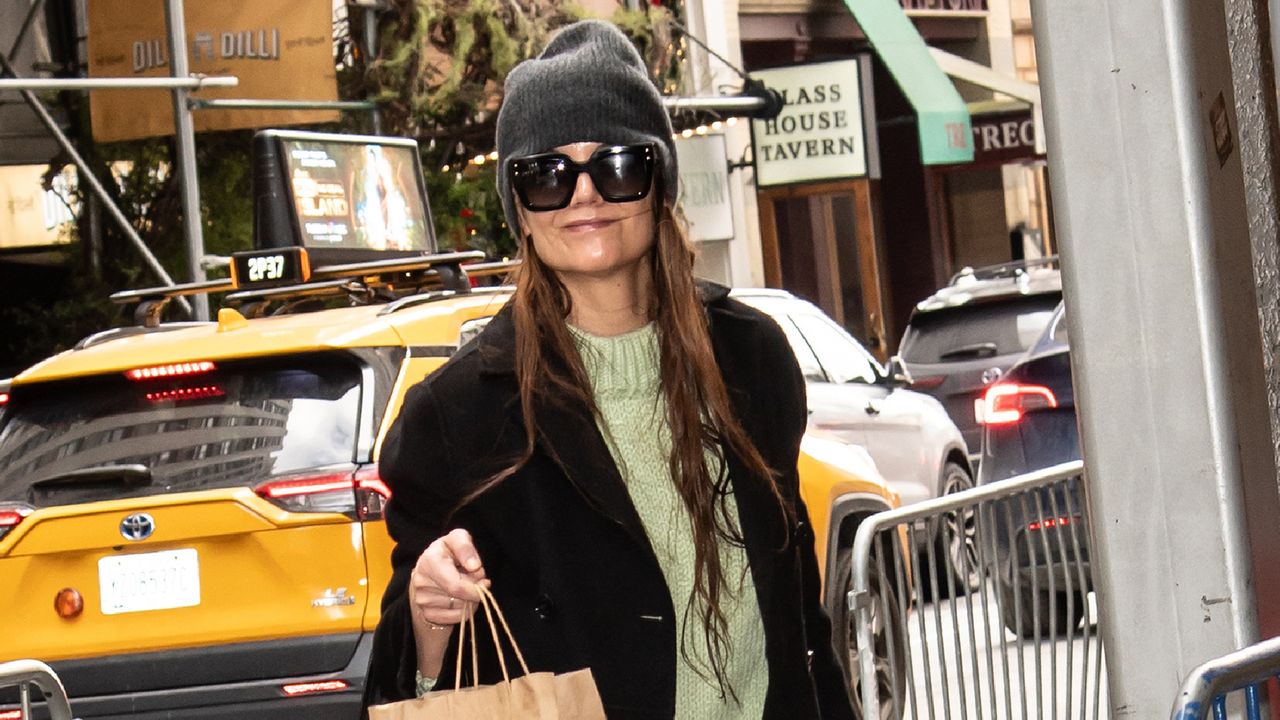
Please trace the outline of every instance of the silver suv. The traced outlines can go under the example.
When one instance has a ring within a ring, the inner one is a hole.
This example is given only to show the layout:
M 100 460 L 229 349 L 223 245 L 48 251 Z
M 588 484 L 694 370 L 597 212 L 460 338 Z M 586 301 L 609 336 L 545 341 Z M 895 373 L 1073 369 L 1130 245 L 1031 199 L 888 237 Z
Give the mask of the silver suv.
M 896 358 L 911 376 L 912 389 L 938 398 L 961 431 L 976 466 L 980 453 L 982 432 L 977 416 L 985 387 L 996 380 L 1039 338 L 1063 296 L 1057 255 L 1041 259 L 1014 262 L 977 269 L 965 268 L 943 288 L 915 306 Z

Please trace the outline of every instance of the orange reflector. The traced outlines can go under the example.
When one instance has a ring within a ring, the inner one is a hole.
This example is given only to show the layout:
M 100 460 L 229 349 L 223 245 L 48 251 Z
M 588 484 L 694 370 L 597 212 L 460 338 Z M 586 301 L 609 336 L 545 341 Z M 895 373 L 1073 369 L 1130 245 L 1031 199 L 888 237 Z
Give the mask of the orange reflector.
M 200 361 L 139 368 L 129 370 L 124 373 L 130 380 L 143 380 L 183 376 L 210 372 L 216 369 L 214 363 L 209 361 Z
M 82 613 L 84 606 L 83 597 L 78 591 L 72 588 L 65 588 L 60 590 L 55 598 L 54 606 L 57 613 L 62 619 L 73 619 Z
M 348 688 L 348 683 L 341 680 L 331 680 L 302 683 L 290 684 L 282 686 L 282 691 L 287 695 L 292 697 L 297 696 L 319 693 L 341 691 Z

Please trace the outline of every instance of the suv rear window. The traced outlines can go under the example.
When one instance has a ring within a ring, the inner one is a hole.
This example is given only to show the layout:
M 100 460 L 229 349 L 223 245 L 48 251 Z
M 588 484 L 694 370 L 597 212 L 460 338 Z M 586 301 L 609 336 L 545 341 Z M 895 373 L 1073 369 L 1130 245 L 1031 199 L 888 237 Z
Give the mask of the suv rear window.
M 981 358 L 1020 353 L 1029 348 L 1043 332 L 1061 298 L 1054 293 L 1005 301 L 980 303 L 919 314 L 912 321 L 903 338 L 899 354 L 909 363 L 929 364 L 966 361 Z
M 159 379 L 133 380 L 120 373 L 15 387 L 0 429 L 0 502 L 25 502 L 35 507 L 256 484 L 265 478 L 333 464 L 354 462 L 356 450 L 361 378 L 360 366 L 342 356 L 317 355 L 260 361 L 221 362 L 206 372 Z M 66 474 L 89 468 L 136 466 L 131 470 L 66 481 Z

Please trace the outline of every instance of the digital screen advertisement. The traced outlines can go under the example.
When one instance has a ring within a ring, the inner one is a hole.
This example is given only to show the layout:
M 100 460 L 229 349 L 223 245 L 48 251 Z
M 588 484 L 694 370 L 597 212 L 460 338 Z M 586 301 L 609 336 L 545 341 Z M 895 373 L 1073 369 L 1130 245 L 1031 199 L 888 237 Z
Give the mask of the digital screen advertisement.
M 430 251 L 427 210 L 417 177 L 417 166 L 412 147 L 377 144 L 285 139 L 283 143 L 290 190 L 303 242 L 305 247 L 400 251 Z

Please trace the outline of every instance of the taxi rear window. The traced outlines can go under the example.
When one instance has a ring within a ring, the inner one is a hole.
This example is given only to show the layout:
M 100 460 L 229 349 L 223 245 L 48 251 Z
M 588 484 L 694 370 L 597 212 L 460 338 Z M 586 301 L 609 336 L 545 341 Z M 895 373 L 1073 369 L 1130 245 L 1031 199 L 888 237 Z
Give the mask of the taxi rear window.
M 278 360 L 168 366 L 170 371 L 140 370 L 137 379 L 118 373 L 16 387 L 0 423 L 0 502 L 26 503 L 37 507 L 107 499 L 251 485 L 270 477 L 355 460 L 362 373 L 355 361 L 341 356 L 319 355 Z

